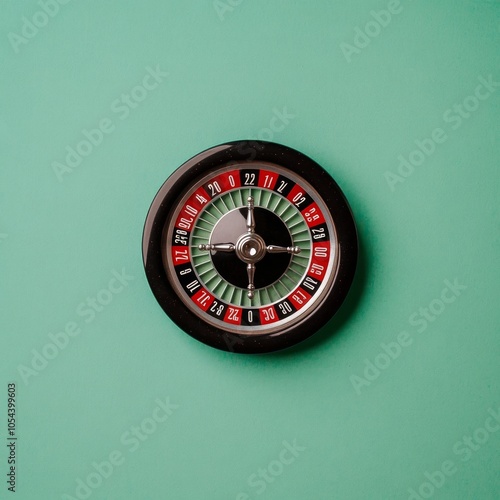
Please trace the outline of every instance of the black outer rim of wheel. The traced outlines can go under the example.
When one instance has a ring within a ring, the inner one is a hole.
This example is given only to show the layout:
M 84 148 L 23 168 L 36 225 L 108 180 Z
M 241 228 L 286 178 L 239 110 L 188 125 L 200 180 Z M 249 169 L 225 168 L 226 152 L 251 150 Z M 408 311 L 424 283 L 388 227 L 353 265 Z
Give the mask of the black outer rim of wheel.
M 290 347 L 310 337 L 328 322 L 342 305 L 354 278 L 358 255 L 358 243 L 356 227 L 349 205 L 339 186 L 327 172 L 313 160 L 302 153 L 286 146 L 264 141 L 236 141 L 222 144 L 208 149 L 198 154 L 183 164 L 165 181 L 152 202 L 145 222 L 143 234 L 143 261 L 146 275 L 153 293 L 161 307 L 177 325 L 194 338 L 212 347 L 226 351 L 252 354 L 272 352 Z M 273 163 L 288 169 L 305 179 L 317 190 L 333 217 L 339 245 L 339 263 L 336 277 L 331 288 L 317 310 L 302 322 L 276 334 L 246 335 L 227 332 L 204 322 L 187 308 L 174 290 L 168 279 L 163 265 L 161 247 L 163 228 L 180 195 L 188 185 L 211 170 L 234 164 L 259 161 Z

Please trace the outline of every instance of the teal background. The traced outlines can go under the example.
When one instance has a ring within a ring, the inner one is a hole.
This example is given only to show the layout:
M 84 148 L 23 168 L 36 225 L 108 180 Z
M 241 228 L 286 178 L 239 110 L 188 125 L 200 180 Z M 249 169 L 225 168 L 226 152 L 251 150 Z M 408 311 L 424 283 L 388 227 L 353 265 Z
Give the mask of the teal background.
M 456 442 L 484 426 L 489 411 L 500 409 L 499 344 L 499 136 L 500 90 L 494 91 L 455 131 L 442 114 L 474 93 L 480 75 L 500 82 L 500 5 L 499 1 L 445 0 L 401 0 L 401 12 L 348 63 L 340 44 L 353 43 L 356 27 L 364 28 L 374 10 L 386 9 L 388 1 L 242 1 L 219 16 L 211 1 L 69 2 L 16 53 L 7 37 L 42 8 L 36 1 L 2 1 L 0 22 L 1 88 L 1 175 L 0 180 L 1 330 L 0 469 L 3 478 L 7 471 L 5 442 L 7 381 L 18 383 L 18 485 L 14 496 L 2 481 L 0 498 L 43 499 L 75 498 L 76 480 L 85 477 L 115 449 L 121 452 L 125 461 L 91 493 L 90 499 L 197 499 L 252 498 L 287 499 L 404 499 L 446 460 L 453 460 L 457 471 L 430 495 L 442 499 L 499 499 L 500 432 L 493 433 L 465 463 L 453 450 Z M 155 192 L 176 167 L 201 150 L 222 142 L 260 136 L 303 151 L 326 168 L 346 192 L 359 227 L 362 255 L 354 288 L 341 312 L 314 338 L 291 351 L 265 356 L 233 355 L 204 346 L 179 330 L 162 311 L 151 294 L 141 266 L 142 225 Z M 81 164 L 58 180 L 51 164 L 64 161 L 66 146 L 74 146 L 105 117 L 116 126 Z M 384 175 L 397 172 L 399 155 L 408 154 L 438 126 L 447 133 L 447 140 L 392 191 Z M 120 441 L 123 433 L 152 415 L 156 398 L 167 399 L 179 406 L 134 453 Z M 39 351 L 71 320 L 82 330 L 43 370 L 23 381 L 19 366 L 31 367 L 33 350 Z M 414 340 L 377 378 L 356 392 L 352 380 L 403 330 Z M 170 73 L 123 121 L 110 105 L 142 81 L 148 65 Z M 89 323 L 76 311 L 80 304 L 106 287 L 115 269 L 135 278 Z M 409 317 L 439 298 L 447 278 L 468 288 L 420 333 Z M 247 481 L 278 459 L 286 440 L 306 448 L 263 491 Z M 285 109 L 295 117 L 271 138 L 265 130 L 276 111 Z

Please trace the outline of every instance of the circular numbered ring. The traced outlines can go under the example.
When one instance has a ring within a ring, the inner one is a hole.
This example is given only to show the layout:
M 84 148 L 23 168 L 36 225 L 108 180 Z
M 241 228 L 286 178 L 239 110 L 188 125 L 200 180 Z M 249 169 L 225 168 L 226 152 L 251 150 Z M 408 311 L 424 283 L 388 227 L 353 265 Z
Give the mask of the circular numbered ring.
M 174 322 L 193 337 L 211 346 L 228 351 L 250 353 L 269 352 L 289 347 L 311 336 L 333 316 L 343 302 L 354 277 L 358 248 L 355 224 L 345 197 L 331 176 L 315 162 L 298 151 L 275 143 L 239 141 L 214 147 L 195 156 L 176 170 L 159 190 L 149 210 L 143 234 L 143 260 L 148 281 L 159 303 Z

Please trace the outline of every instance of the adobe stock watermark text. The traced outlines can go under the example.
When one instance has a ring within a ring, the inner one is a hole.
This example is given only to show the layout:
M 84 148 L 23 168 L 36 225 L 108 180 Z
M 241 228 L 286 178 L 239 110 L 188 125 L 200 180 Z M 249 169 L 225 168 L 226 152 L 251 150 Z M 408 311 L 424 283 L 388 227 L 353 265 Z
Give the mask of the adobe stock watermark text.
M 71 174 L 83 161 L 87 157 L 104 142 L 106 137 L 113 133 L 117 127 L 117 122 L 112 118 L 107 116 L 100 119 L 95 126 L 81 130 L 81 138 L 73 145 L 67 145 L 65 149 L 64 158 L 62 161 L 52 161 L 52 168 L 55 175 L 59 182 L 63 181 L 65 176 Z M 110 105 L 110 111 L 121 121 L 126 120 L 131 114 L 150 94 L 154 90 L 161 84 L 168 75 L 168 73 L 163 71 L 158 63 L 154 69 L 150 66 L 145 68 L 146 72 L 140 83 L 130 89 L 130 91 L 113 100 Z
M 445 279 L 444 286 L 439 296 L 430 301 L 426 307 L 421 307 L 410 315 L 408 319 L 409 329 L 402 330 L 389 342 L 380 344 L 378 352 L 370 358 L 365 358 L 363 362 L 363 366 L 360 370 L 359 374 L 351 374 L 350 381 L 355 391 L 359 396 L 362 392 L 363 388 L 368 388 L 381 376 L 383 372 L 390 368 L 406 349 L 412 345 L 415 339 L 411 329 L 416 331 L 417 335 L 425 332 L 462 294 L 467 289 L 466 285 L 460 283 L 458 279 L 452 281 Z
M 453 132 L 461 128 L 473 115 L 497 90 L 500 86 L 500 82 L 495 80 L 491 73 L 488 77 L 478 76 L 478 83 L 472 92 L 461 101 L 444 111 L 442 115 L 443 126 L 434 128 L 427 136 L 414 141 L 416 148 L 404 155 L 402 154 L 397 157 L 398 165 L 396 171 L 387 170 L 384 174 L 385 179 L 391 192 L 395 191 L 398 185 L 402 184 L 411 176 L 415 173 L 417 167 L 423 166 L 427 159 L 431 156 L 438 150 L 438 146 L 445 143 Z

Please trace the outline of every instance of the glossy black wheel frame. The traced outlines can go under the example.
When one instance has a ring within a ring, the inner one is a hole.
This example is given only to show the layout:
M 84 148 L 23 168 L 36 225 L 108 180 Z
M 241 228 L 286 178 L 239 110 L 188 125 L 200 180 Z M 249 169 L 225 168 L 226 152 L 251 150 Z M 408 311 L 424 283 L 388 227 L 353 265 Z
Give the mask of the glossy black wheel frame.
M 157 300 L 166 313 L 177 325 L 194 338 L 208 345 L 222 350 L 240 353 L 266 353 L 290 347 L 306 339 L 327 323 L 339 308 L 347 295 L 355 274 L 358 252 L 358 243 L 355 223 L 347 202 L 340 188 L 328 173 L 314 161 L 300 152 L 279 144 L 261 141 L 235 141 L 213 147 L 193 157 L 176 170 L 164 183 L 153 200 L 146 219 L 143 235 L 143 262 L 149 284 Z M 337 275 L 330 289 L 317 309 L 302 321 L 277 333 L 258 335 L 247 335 L 231 333 L 208 324 L 192 313 L 177 295 L 168 279 L 163 264 L 161 246 L 163 229 L 181 194 L 190 183 L 214 169 L 234 164 L 259 161 L 271 163 L 287 168 L 306 180 L 316 189 L 333 217 L 339 245 L 339 261 Z

